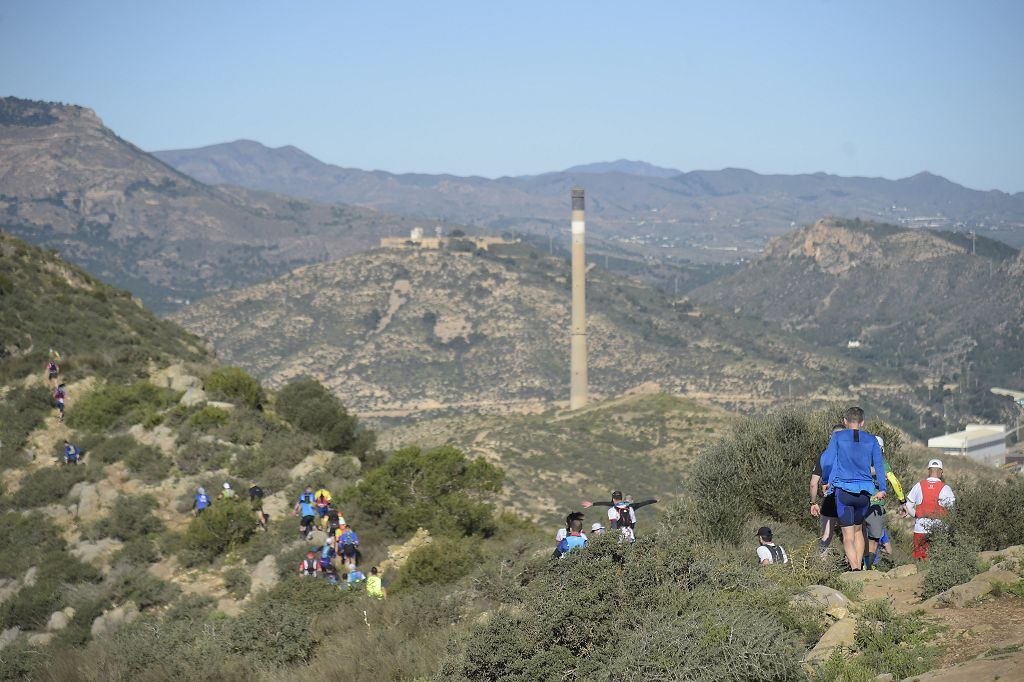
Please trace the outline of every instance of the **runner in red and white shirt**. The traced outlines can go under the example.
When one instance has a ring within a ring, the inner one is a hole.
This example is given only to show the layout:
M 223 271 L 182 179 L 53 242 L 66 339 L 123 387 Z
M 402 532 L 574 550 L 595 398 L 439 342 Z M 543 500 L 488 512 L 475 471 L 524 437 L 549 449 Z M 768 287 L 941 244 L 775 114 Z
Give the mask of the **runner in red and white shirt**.
M 916 517 L 914 532 L 914 545 L 913 558 L 927 560 L 928 535 L 941 523 L 941 519 L 955 502 L 955 496 L 950 486 L 942 482 L 943 465 L 940 459 L 931 459 L 928 464 L 928 477 L 916 483 L 907 495 L 905 507 L 907 513 Z

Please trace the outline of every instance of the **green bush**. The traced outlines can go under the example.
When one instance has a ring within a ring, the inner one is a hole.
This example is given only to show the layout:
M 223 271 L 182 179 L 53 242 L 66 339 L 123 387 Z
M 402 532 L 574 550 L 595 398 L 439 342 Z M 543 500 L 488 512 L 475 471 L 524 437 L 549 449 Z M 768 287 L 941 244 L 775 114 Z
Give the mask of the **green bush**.
M 127 453 L 124 460 L 129 470 L 145 482 L 152 484 L 161 482 L 168 474 L 171 468 L 171 463 L 157 448 L 143 444 L 138 444 Z
M 242 502 L 218 501 L 191 521 L 185 532 L 184 544 L 192 562 L 209 562 L 222 555 L 237 548 L 249 539 L 255 531 L 255 520 L 248 505 Z
M 172 390 L 158 387 L 147 381 L 139 381 L 131 385 L 117 384 L 108 384 L 97 387 L 81 400 L 75 401 L 67 413 L 66 421 L 70 427 L 81 430 L 102 433 L 118 427 L 144 422 L 151 413 L 173 406 L 177 401 L 178 395 Z
M 259 478 L 264 479 L 265 473 L 272 469 L 286 471 L 300 462 L 314 451 L 314 443 L 311 437 L 306 434 L 286 431 L 279 431 L 266 434 L 258 447 L 239 453 L 231 465 L 231 471 L 234 475 L 247 479 Z
M 421 588 L 428 585 L 440 585 L 450 583 L 466 575 L 479 565 L 482 558 L 477 542 L 473 538 L 459 539 L 441 537 L 413 551 L 409 556 L 392 587 L 396 593 L 404 590 Z
M 891 603 L 884 599 L 862 604 L 855 637 L 855 643 L 858 650 L 857 658 L 868 670 L 873 671 L 871 679 L 880 672 L 892 673 L 895 679 L 905 679 L 930 670 L 937 659 L 934 641 L 937 634 L 937 627 L 918 614 L 901 615 L 896 613 Z
M 50 550 L 38 557 L 37 572 L 34 584 L 23 586 L 16 595 L 0 604 L 0 620 L 4 628 L 16 626 L 26 629 L 42 629 L 53 612 L 64 606 L 65 584 L 97 581 L 102 577 L 94 567 L 61 550 Z
M 224 409 L 212 406 L 205 406 L 200 410 L 193 414 L 188 418 L 187 423 L 190 427 L 200 430 L 207 431 L 222 426 L 228 421 L 229 413 Z
M 111 558 L 111 565 L 144 566 L 154 563 L 160 559 L 160 551 L 155 541 L 150 537 L 144 535 L 129 539 Z
M 132 435 L 120 434 L 107 438 L 88 438 L 83 440 L 81 446 L 83 451 L 91 463 L 111 464 L 125 459 L 139 444 Z
M 366 472 L 363 480 L 348 493 L 364 512 L 377 517 L 398 535 L 405 535 L 423 526 L 434 533 L 464 535 L 480 534 L 489 535 L 495 528 L 493 506 L 483 498 L 500 490 L 504 474 L 501 469 L 481 458 L 470 460 L 460 450 L 445 446 L 426 451 L 411 447 L 397 451 L 381 466 Z
M 29 567 L 39 564 L 43 552 L 49 550 L 64 550 L 65 543 L 58 530 L 48 518 L 35 515 L 24 515 L 14 512 L 0 514 L 0 546 L 8 550 L 0 552 L 0 578 L 19 579 Z
M 251 586 L 251 580 L 249 574 L 245 569 L 236 566 L 225 570 L 222 575 L 224 581 L 225 589 L 236 599 L 242 599 L 248 594 Z
M 175 456 L 175 463 L 182 474 L 187 475 L 192 475 L 224 468 L 231 459 L 233 452 L 232 448 L 218 442 L 201 440 L 198 434 L 179 444 Z
M 316 644 L 310 625 L 315 614 L 327 613 L 352 595 L 338 590 L 325 582 L 293 578 L 255 597 L 249 607 L 230 625 L 228 638 L 231 651 L 260 667 L 288 665 L 309 660 Z
M 956 503 L 947 519 L 947 525 L 958 535 L 965 535 L 974 539 L 982 550 L 994 550 L 1024 543 L 1024 481 L 1016 476 L 998 484 L 977 481 L 955 488 Z
M 49 390 L 42 386 L 24 387 L 12 386 L 0 400 L 0 464 L 4 467 L 19 466 L 25 463 L 21 453 L 31 433 L 42 425 L 51 408 Z
M 351 449 L 356 440 L 358 429 L 358 420 L 348 413 L 340 401 L 315 379 L 304 377 L 292 381 L 278 392 L 276 406 L 277 413 L 296 427 L 316 437 L 320 448 L 343 453 Z
M 180 588 L 173 584 L 161 580 L 148 571 L 146 567 L 135 566 L 126 568 L 109 576 L 111 598 L 117 603 L 134 602 L 140 610 L 169 603 L 175 599 L 180 592 Z
M 24 477 L 18 490 L 13 496 L 13 503 L 16 509 L 25 509 L 43 506 L 62 500 L 76 483 L 85 480 L 88 466 L 80 464 L 75 466 L 56 466 L 41 468 Z
M 120 494 L 113 509 L 103 518 L 96 522 L 93 533 L 96 537 L 109 537 L 127 542 L 148 535 L 164 531 L 164 523 L 152 513 L 157 507 L 157 501 L 150 495 L 131 496 Z
M 205 383 L 205 389 L 212 397 L 252 408 L 256 408 L 260 406 L 265 398 L 263 389 L 259 382 L 239 367 L 229 366 L 223 366 L 216 369 L 210 374 Z
M 935 595 L 957 585 L 970 581 L 979 571 L 979 551 L 977 541 L 959 533 L 954 534 L 947 529 L 935 531 L 931 535 L 928 553 L 927 573 L 924 579 L 922 594 L 927 598 Z

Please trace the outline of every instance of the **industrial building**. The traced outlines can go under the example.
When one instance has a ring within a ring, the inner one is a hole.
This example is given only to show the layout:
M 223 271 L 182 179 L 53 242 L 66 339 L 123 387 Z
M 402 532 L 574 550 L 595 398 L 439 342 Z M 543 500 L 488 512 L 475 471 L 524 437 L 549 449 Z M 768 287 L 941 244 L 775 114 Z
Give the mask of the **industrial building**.
M 998 466 L 1003 465 L 1007 453 L 1006 440 L 1008 434 L 1006 425 L 968 424 L 964 431 L 931 438 L 928 441 L 928 447 L 938 449 L 946 456 L 963 455 L 982 463 Z

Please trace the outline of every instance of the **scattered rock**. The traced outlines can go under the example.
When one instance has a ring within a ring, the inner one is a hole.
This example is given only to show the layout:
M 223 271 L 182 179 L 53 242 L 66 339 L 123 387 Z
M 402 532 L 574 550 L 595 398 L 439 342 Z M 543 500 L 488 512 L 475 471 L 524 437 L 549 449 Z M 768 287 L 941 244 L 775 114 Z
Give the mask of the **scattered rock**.
M 77 518 L 83 521 L 90 521 L 98 519 L 103 513 L 97 486 L 95 483 L 87 483 L 83 482 L 75 485 L 69 493 L 73 500 L 77 498 L 78 502 L 77 507 Z
M 276 559 L 274 555 L 267 555 L 259 562 L 254 566 L 251 576 L 251 580 L 250 593 L 254 595 L 261 591 L 267 590 L 278 583 L 279 578 Z
M 850 616 L 850 611 L 846 607 L 840 606 L 833 606 L 826 610 L 825 614 L 836 620 L 841 620 Z
M 46 646 L 51 642 L 55 635 L 52 633 L 37 633 L 29 636 L 27 640 L 30 645 L 41 646 Z
M 67 627 L 70 621 L 70 617 L 63 611 L 58 611 L 51 614 L 45 629 L 53 632 L 62 630 Z
M 138 610 L 134 603 L 129 602 L 126 604 L 115 608 L 102 614 L 93 621 L 91 628 L 91 633 L 94 638 L 111 632 L 119 627 L 132 621 L 138 616 Z
M 400 569 L 413 551 L 432 542 L 432 538 L 426 529 L 419 528 L 413 536 L 405 543 L 388 546 L 387 557 L 384 561 L 380 563 L 379 568 L 382 573 Z
M 183 364 L 178 363 L 153 373 L 150 380 L 154 385 L 171 389 L 178 392 L 187 391 L 192 388 L 202 388 L 202 381 L 197 377 L 188 373 Z
M 891 579 L 895 579 L 909 577 L 918 574 L 918 566 L 915 564 L 908 564 L 895 567 L 885 574 Z
M 1011 557 L 1012 556 L 1024 557 L 1024 545 L 1014 545 L 1001 550 L 985 551 L 979 553 L 979 557 L 984 561 L 993 561 L 999 558 Z
M 0 579 L 0 603 L 15 595 L 20 588 L 20 586 L 17 581 L 12 579 Z
M 0 635 L 0 650 L 2 650 L 13 642 L 17 638 L 20 633 L 20 628 L 15 626 L 4 630 Z
M 1011 584 L 1017 583 L 1021 578 L 1016 574 L 1002 569 L 994 568 L 976 576 L 969 582 L 955 586 L 925 601 L 922 606 L 933 608 L 937 606 L 960 608 L 992 592 L 992 584 L 996 582 Z
M 852 618 L 845 618 L 834 623 L 825 633 L 808 655 L 806 661 L 810 663 L 818 663 L 823 662 L 829 658 L 835 649 L 841 647 L 849 649 L 854 645 L 856 629 L 856 620 Z
M 232 617 L 236 617 L 240 615 L 242 611 L 242 602 L 229 598 L 223 598 L 217 601 L 217 610 L 226 615 Z
M 792 598 L 789 602 L 791 606 L 805 606 L 822 610 L 837 607 L 847 608 L 850 603 L 849 599 L 839 591 L 823 585 L 810 585 Z
M 82 560 L 93 564 L 100 568 L 106 568 L 108 558 L 124 545 L 121 541 L 111 538 L 102 538 L 95 541 L 81 541 L 71 548 L 70 552 L 78 558 Z
M 229 411 L 233 410 L 236 406 L 232 403 L 217 401 L 207 401 L 207 405 L 213 407 Z
M 891 673 L 881 673 L 874 678 L 874 682 L 893 682 L 895 676 Z
M 317 450 L 312 454 L 296 465 L 290 471 L 290 475 L 293 480 L 305 481 L 314 472 L 323 469 L 330 460 L 336 454 L 332 452 L 321 450 Z M 308 481 L 307 485 L 317 486 L 318 482 Z
M 185 392 L 179 401 L 182 406 L 191 407 L 202 403 L 207 402 L 207 396 L 204 390 L 198 387 L 190 387 Z
M 285 523 L 289 523 L 297 527 L 297 521 L 293 521 L 289 516 L 294 506 L 294 500 L 290 501 L 287 494 L 283 490 L 267 496 L 265 496 L 263 504 L 264 512 L 274 521 Z
M 38 567 L 33 566 L 27 569 L 22 579 L 22 584 L 25 586 L 31 586 L 35 585 L 36 579 L 38 572 Z
M 141 443 L 158 448 L 164 455 L 173 456 L 176 451 L 176 440 L 173 431 L 168 427 L 164 425 L 158 425 L 150 429 L 146 429 L 142 424 L 134 424 L 127 432 Z

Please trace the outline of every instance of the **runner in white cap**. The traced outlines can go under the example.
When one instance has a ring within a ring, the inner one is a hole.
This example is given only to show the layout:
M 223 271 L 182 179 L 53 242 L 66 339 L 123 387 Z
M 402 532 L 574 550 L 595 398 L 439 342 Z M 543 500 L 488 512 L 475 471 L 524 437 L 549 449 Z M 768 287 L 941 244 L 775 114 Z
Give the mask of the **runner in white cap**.
M 605 531 L 605 527 L 599 522 L 592 523 L 591 535 L 595 536 L 599 536 L 603 535 Z
M 931 459 L 928 464 L 928 477 L 916 483 L 907 496 L 904 513 L 915 516 L 913 558 L 927 560 L 928 536 L 941 523 L 940 519 L 945 515 L 948 508 L 954 504 L 955 496 L 950 487 L 942 481 L 943 463 L 938 459 Z

